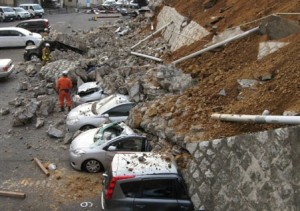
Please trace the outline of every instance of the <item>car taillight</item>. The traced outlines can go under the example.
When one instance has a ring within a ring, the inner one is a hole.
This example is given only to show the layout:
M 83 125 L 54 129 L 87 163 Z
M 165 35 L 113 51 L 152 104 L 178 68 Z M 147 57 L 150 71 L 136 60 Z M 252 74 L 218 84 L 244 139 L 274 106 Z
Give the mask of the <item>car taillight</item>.
M 48 24 L 49 26 L 48 22 L 44 21 L 46 22 L 44 22 L 45 28 L 48 28 Z
M 106 193 L 105 198 L 107 199 L 111 199 L 112 197 L 113 192 L 117 181 L 119 180 L 133 178 L 135 177 L 133 175 L 129 175 L 127 176 L 121 176 L 113 177 L 111 180 Z
M 8 71 L 8 68 L 10 67 L 6 66 L 4 68 L 3 66 L 3 71 L 6 71 L 4 72 Z

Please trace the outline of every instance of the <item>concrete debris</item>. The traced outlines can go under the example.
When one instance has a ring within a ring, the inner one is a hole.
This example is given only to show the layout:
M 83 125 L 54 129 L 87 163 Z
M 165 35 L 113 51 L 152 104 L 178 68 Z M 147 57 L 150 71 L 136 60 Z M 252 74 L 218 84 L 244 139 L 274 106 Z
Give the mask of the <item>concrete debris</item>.
M 252 88 L 259 83 L 257 80 L 247 79 L 240 79 L 236 81 L 238 82 L 238 83 L 241 87 L 242 88 Z
M 63 138 L 64 136 L 64 132 L 56 128 L 52 125 L 50 125 L 47 131 L 47 132 L 50 137 L 57 138 Z
M 20 107 L 20 106 L 24 105 L 24 99 L 20 97 L 15 98 L 12 102 L 11 100 L 9 103 L 9 105 L 12 105 L 16 107 Z
M 8 115 L 10 113 L 10 109 L 8 108 L 2 108 L 0 109 L 0 113 L 3 117 L 3 115 Z
M 40 117 L 38 118 L 37 118 L 35 127 L 37 128 L 35 129 L 38 129 L 42 127 L 43 125 L 44 127 L 45 119 Z
M 31 123 L 32 120 L 35 115 L 35 113 L 39 107 L 40 106 L 40 102 L 35 101 L 31 101 L 23 108 L 18 109 L 14 114 L 13 116 L 12 125 L 15 126 L 20 126 L 25 125 Z
M 261 42 L 259 45 L 259 50 L 257 58 L 259 60 L 270 54 L 274 53 L 275 52 L 281 48 L 289 44 L 288 42 L 278 42 L 270 41 L 268 42 Z
M 226 92 L 224 88 L 219 92 L 219 95 L 224 96 L 226 96 Z

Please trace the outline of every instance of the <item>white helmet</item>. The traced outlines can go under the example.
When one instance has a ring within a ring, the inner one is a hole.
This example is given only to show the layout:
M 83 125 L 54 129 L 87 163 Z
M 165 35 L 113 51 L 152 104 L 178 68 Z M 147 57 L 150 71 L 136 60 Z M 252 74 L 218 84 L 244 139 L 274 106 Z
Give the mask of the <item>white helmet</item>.
M 50 44 L 48 43 L 45 44 L 46 47 L 50 47 Z

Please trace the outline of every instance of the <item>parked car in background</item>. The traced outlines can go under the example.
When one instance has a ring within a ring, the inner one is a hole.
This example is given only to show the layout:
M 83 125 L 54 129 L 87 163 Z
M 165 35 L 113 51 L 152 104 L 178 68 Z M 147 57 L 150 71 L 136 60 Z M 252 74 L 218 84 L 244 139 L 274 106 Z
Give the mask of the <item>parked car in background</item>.
M 33 19 L 29 20 L 25 20 L 20 22 L 15 26 L 18 27 L 23 28 L 28 30 L 32 32 L 41 33 L 46 32 L 50 32 L 51 28 L 50 24 L 48 19 Z
M 78 105 L 89 102 L 100 100 L 108 96 L 108 94 L 104 93 L 103 89 L 100 87 L 99 82 L 89 82 L 81 84 L 78 88 L 77 91 L 73 98 L 73 103 L 76 105 Z
M 14 10 L 16 15 L 16 19 L 20 20 L 21 19 L 29 19 L 31 17 L 29 12 L 26 10 L 20 7 L 14 7 L 13 10 Z
M 0 59 L 0 78 L 6 78 L 13 72 L 14 66 L 14 65 L 11 59 Z
M 0 19 L 1 23 L 3 21 L 12 21 L 16 19 L 16 14 L 12 7 L 4 6 L 0 6 Z
M 137 153 L 116 154 L 113 159 L 111 164 L 111 168 L 103 174 L 104 178 L 103 185 L 103 189 L 101 197 L 101 205 L 103 210 L 141 210 L 149 211 L 154 210 L 175 211 L 189 211 L 194 210 L 193 205 L 188 195 L 184 181 L 181 176 L 173 159 L 168 154 L 148 153 L 135 152 Z
M 1 27 L 0 30 L 0 47 L 19 47 L 31 45 L 38 45 L 40 41 L 41 43 L 42 37 L 40 34 L 34 33 L 33 33 L 25 29 L 17 27 Z
M 119 122 L 124 121 L 128 118 L 129 112 L 133 106 L 133 103 L 129 101 L 128 96 L 123 95 L 119 94 L 115 94 L 107 97 L 99 101 L 92 102 L 88 103 L 85 103 L 74 108 L 69 112 L 66 121 L 66 125 L 68 130 L 72 132 L 79 130 L 85 130 L 98 127 L 102 124 L 109 122 L 115 122 L 113 121 Z
M 94 173 L 108 169 L 111 162 L 113 158 L 116 153 L 125 152 L 148 152 L 152 149 L 150 144 L 145 137 L 137 134 L 130 128 L 126 124 L 122 122 L 117 123 L 105 124 L 99 128 L 91 129 L 84 132 L 77 136 L 72 142 L 70 146 L 70 160 L 72 167 L 78 170 L 84 170 L 91 173 Z
M 32 18 L 37 16 L 41 18 L 45 13 L 43 8 L 42 8 L 40 4 L 20 4 L 19 7 L 21 7 L 28 11 L 30 14 Z

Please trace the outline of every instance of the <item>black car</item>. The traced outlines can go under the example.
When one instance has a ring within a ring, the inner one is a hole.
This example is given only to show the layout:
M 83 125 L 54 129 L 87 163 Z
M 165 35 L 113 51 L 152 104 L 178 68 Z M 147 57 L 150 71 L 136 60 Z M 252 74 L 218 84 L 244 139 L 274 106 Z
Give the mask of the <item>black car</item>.
M 80 54 L 84 54 L 85 53 L 83 50 L 70 46 L 58 41 L 43 40 L 36 46 L 37 45 L 28 46 L 25 48 L 24 55 L 24 60 L 27 61 L 34 60 L 38 60 L 38 59 L 42 60 L 42 50 L 45 46 L 46 42 L 50 44 L 50 51 L 58 50 L 62 51 L 66 51 L 70 50 Z
M 48 19 L 34 19 L 30 20 L 27 20 L 19 22 L 16 26 L 17 27 L 23 28 L 29 30 L 29 31 L 38 33 L 49 32 L 51 28 L 50 23 L 49 23 Z

